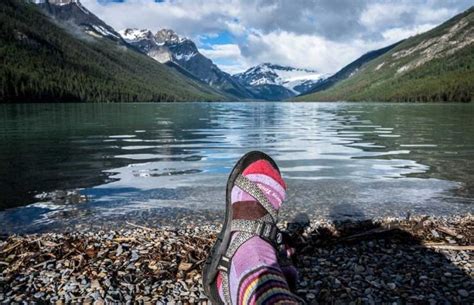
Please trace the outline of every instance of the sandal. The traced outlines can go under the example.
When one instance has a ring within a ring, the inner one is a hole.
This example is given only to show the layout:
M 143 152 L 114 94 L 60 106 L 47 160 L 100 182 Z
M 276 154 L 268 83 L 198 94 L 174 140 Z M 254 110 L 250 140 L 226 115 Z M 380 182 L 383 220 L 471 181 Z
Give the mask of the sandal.
M 226 190 L 226 213 L 223 227 L 219 235 L 203 268 L 203 284 L 205 293 L 209 298 L 213 304 L 231 304 L 231 298 L 229 288 L 229 273 L 230 263 L 234 255 L 240 246 L 253 237 L 258 236 L 273 245 L 278 250 L 278 245 L 282 243 L 283 236 L 276 226 L 278 216 L 278 212 L 269 201 L 258 186 L 247 178 L 242 176 L 242 172 L 252 163 L 262 159 L 267 161 L 279 172 L 278 167 L 271 157 L 262 152 L 257 151 L 253 151 L 244 155 L 237 163 L 233 169 L 228 179 Z M 233 219 L 233 212 L 231 198 L 231 191 L 234 186 L 237 186 L 255 198 L 258 203 L 263 207 L 266 212 L 264 216 L 255 220 Z M 224 301 L 221 300 L 216 284 L 218 272 L 222 273 L 222 285 Z M 231 241 L 231 236 L 232 232 L 239 232 L 236 238 Z

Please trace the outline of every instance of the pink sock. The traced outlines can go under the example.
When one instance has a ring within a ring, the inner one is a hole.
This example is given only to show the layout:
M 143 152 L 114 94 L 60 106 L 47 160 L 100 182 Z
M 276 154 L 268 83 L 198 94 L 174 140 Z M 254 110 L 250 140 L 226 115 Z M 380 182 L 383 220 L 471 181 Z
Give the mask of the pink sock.
M 232 259 L 229 277 L 230 292 L 232 300 L 232 304 L 253 304 L 281 302 L 298 303 L 289 290 L 288 284 L 278 263 L 276 252 L 273 246 L 259 237 L 255 236 L 243 244 L 237 251 Z M 253 163 L 243 171 L 243 175 L 255 183 L 263 192 L 274 207 L 279 210 L 286 195 L 286 185 L 277 170 L 266 160 L 260 160 Z M 233 204 L 238 204 L 243 201 L 256 201 L 253 197 L 236 186 L 233 187 L 231 195 L 231 200 Z M 217 285 L 221 299 L 223 299 L 221 274 L 219 272 L 217 280 Z

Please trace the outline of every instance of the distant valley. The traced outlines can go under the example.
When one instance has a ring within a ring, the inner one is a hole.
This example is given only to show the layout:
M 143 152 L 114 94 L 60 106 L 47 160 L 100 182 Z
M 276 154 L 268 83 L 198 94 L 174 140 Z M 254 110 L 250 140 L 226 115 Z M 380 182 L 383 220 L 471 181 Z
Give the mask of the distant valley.
M 173 67 L 177 66 L 195 77 L 213 87 L 234 97 L 246 99 L 281 100 L 295 96 L 305 92 L 326 76 L 311 70 L 288 67 L 266 63 L 253 67 L 242 73 L 231 75 L 223 71 L 208 58 L 201 54 L 193 41 L 187 38 L 180 36 L 170 29 L 163 29 L 155 33 L 146 29 L 126 29 L 119 32 L 124 40 L 152 58 L 159 62 Z

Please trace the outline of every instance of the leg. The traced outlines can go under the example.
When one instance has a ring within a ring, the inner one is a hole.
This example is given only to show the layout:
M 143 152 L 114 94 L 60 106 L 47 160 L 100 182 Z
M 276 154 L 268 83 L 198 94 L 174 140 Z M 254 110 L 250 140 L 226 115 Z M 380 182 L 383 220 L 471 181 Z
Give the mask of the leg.
M 220 236 L 204 269 L 204 287 L 209 296 L 214 303 L 251 304 L 297 304 L 302 303 L 290 291 L 287 281 L 278 261 L 277 249 L 278 233 L 275 225 L 278 211 L 286 195 L 286 186 L 274 161 L 266 155 L 260 152 L 251 152 L 244 156 L 237 164 L 230 175 L 227 188 L 227 203 L 226 220 Z

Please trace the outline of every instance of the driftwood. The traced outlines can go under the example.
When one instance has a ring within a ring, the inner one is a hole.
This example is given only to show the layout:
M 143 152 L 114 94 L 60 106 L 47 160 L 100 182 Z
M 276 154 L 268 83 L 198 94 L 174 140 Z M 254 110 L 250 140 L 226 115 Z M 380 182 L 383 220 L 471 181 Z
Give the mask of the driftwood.
M 126 223 L 131 226 L 142 229 L 149 231 L 156 231 L 156 230 L 151 228 L 135 224 L 127 221 Z
M 452 229 L 451 229 L 447 227 L 442 226 L 438 226 L 437 229 L 442 232 L 453 237 L 456 237 L 457 236 L 457 232 Z
M 424 244 L 416 246 L 418 248 L 426 248 L 441 249 L 445 250 L 470 251 L 474 251 L 474 245 L 457 245 L 442 243 L 424 243 Z
M 398 227 L 394 227 L 390 228 L 377 228 L 363 232 L 340 238 L 339 241 L 355 241 L 363 239 L 369 237 L 371 237 L 384 234 L 386 233 L 393 232 L 399 229 Z

